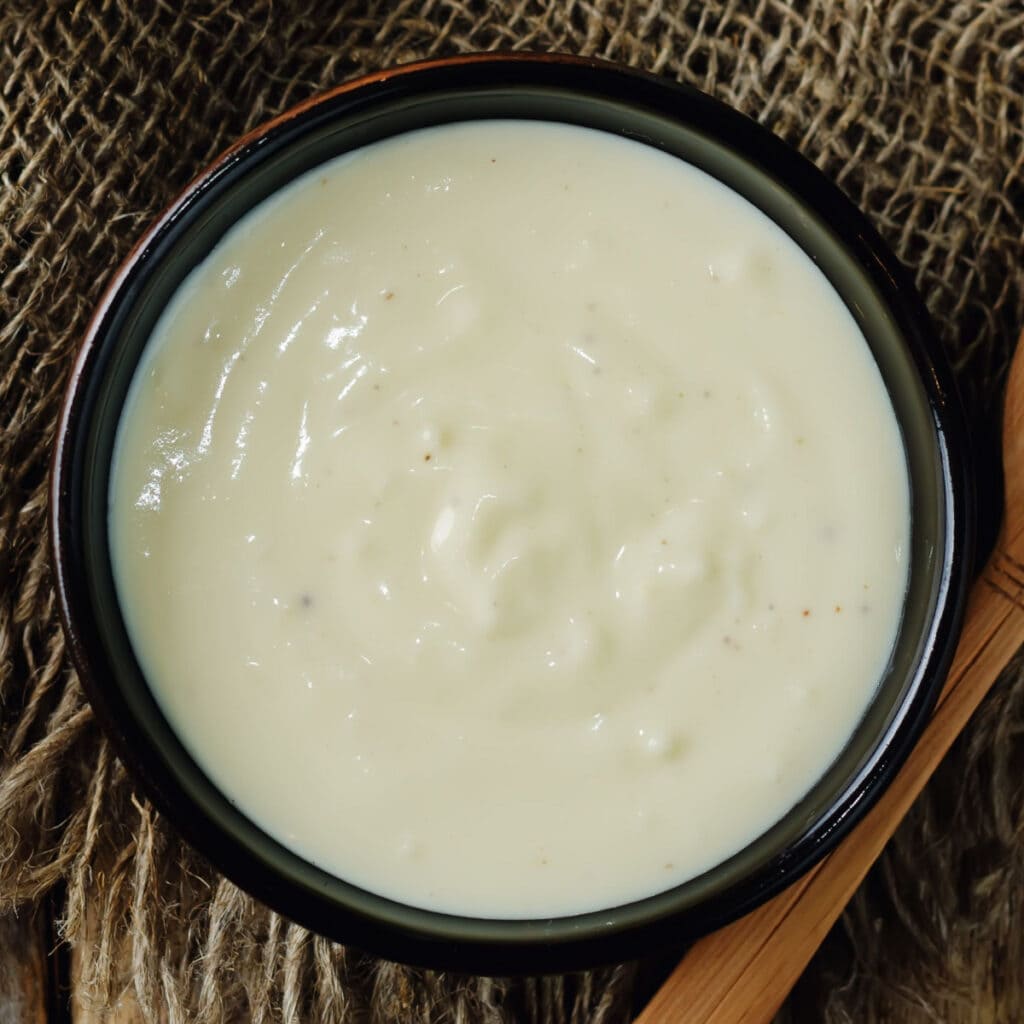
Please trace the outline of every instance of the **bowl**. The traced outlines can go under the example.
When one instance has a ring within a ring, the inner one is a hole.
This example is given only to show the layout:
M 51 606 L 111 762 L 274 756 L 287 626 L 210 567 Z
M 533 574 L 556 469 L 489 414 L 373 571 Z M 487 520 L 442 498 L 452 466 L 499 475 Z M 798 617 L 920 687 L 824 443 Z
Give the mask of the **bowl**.
M 563 971 L 632 958 L 659 945 L 686 941 L 742 915 L 789 885 L 845 837 L 887 786 L 923 728 L 948 670 L 962 617 L 974 546 L 973 501 L 963 413 L 945 360 L 911 280 L 860 212 L 812 165 L 756 123 L 691 88 L 594 60 L 554 55 L 478 55 L 416 64 L 370 75 L 313 99 L 249 134 L 202 172 L 141 239 L 115 275 L 91 322 L 71 379 L 56 441 L 51 494 L 51 521 L 57 589 L 70 652 L 98 719 L 146 793 L 193 845 L 235 882 L 283 914 L 327 936 L 391 959 L 437 968 L 491 974 Z M 782 227 L 817 264 L 847 305 L 867 340 L 893 404 L 905 449 L 911 493 L 909 580 L 895 647 L 876 694 L 850 741 L 810 792 L 779 822 L 740 852 L 690 881 L 648 898 L 590 913 L 536 920 L 491 920 L 420 910 L 368 892 L 313 866 L 250 822 L 207 778 L 176 737 L 149 690 L 128 638 L 115 590 L 107 528 L 109 482 L 115 432 L 134 370 L 151 331 L 175 290 L 232 225 L 251 208 L 301 174 L 348 150 L 410 130 L 462 120 L 512 117 L 572 123 L 628 137 L 688 161 L 740 193 Z

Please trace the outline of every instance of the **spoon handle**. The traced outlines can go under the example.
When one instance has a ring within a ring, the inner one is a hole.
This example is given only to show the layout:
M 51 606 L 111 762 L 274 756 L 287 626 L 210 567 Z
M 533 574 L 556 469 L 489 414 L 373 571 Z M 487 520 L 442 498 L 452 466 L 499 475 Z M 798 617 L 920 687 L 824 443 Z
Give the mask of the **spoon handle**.
M 1018 530 L 1016 501 L 1024 478 L 1024 336 L 1010 373 L 1004 419 L 1004 463 L 1008 513 L 996 547 L 971 593 L 960 642 L 935 711 L 910 756 L 885 793 L 850 835 L 827 857 L 790 888 L 745 917 L 695 943 L 637 1019 L 635 1024 L 768 1024 L 923 787 L 988 690 L 1024 640 L 1024 533 Z

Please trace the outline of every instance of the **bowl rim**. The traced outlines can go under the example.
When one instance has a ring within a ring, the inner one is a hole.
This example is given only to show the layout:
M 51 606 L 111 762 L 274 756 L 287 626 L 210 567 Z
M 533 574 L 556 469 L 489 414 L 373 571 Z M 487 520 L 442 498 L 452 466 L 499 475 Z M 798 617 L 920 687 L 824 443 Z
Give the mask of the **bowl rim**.
M 91 319 L 69 379 L 53 451 L 50 487 L 50 542 L 59 611 L 72 660 L 101 727 L 157 809 L 218 869 L 269 906 L 318 932 L 382 956 L 429 967 L 492 974 L 548 973 L 633 958 L 648 947 L 674 944 L 730 922 L 775 895 L 824 857 L 863 817 L 903 763 L 929 717 L 950 664 L 962 620 L 973 554 L 974 514 L 966 423 L 950 370 L 913 282 L 862 213 L 813 165 L 761 125 L 692 87 L 606 61 L 569 55 L 495 52 L 421 61 L 367 74 L 305 100 L 252 130 L 219 155 L 186 186 L 136 242 L 110 280 Z M 762 170 L 784 181 L 805 207 L 824 217 L 879 290 L 921 375 L 934 421 L 936 451 L 946 489 L 946 549 L 942 555 L 942 590 L 919 663 L 920 685 L 907 694 L 898 717 L 880 740 L 872 764 L 839 812 L 817 823 L 781 861 L 719 893 L 711 904 L 672 908 L 670 897 L 693 881 L 620 908 L 543 920 L 511 921 L 472 918 L 414 908 L 348 887 L 370 898 L 338 902 L 314 876 L 332 877 L 314 868 L 303 881 L 281 877 L 261 857 L 226 833 L 221 822 L 198 813 L 172 767 L 157 759 L 116 689 L 104 683 L 109 670 L 82 576 L 78 515 L 72 501 L 76 440 L 89 413 L 85 397 L 107 334 L 109 317 L 156 243 L 223 174 L 257 155 L 268 140 L 344 97 L 366 97 L 370 103 L 442 86 L 514 84 L 538 80 L 607 102 L 628 92 L 630 104 L 697 125 Z

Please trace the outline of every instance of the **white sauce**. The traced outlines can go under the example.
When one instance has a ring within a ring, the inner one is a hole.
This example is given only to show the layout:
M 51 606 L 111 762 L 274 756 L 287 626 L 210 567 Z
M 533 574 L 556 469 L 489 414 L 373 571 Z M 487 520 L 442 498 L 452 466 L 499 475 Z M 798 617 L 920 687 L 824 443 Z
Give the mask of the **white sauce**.
M 758 210 L 699 171 L 642 145 L 566 125 L 492 122 L 432 129 L 366 148 L 312 172 L 246 218 L 182 287 L 161 321 L 135 381 L 120 432 L 110 505 L 115 571 L 131 637 L 160 706 L 207 774 L 261 827 L 310 860 L 363 887 L 415 905 L 480 916 L 549 916 L 605 907 L 668 888 L 723 860 L 781 817 L 824 772 L 862 716 L 891 652 L 907 576 L 908 486 L 899 432 L 878 372 L 850 315 L 812 262 Z

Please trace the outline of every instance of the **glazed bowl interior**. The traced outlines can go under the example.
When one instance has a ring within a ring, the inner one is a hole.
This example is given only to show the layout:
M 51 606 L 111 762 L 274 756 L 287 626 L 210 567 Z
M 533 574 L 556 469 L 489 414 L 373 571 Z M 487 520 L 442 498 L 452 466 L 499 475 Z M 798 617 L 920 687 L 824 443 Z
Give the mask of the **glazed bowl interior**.
M 319 931 L 392 958 L 433 966 L 491 973 L 560 970 L 636 956 L 643 948 L 703 933 L 743 913 L 793 880 L 842 837 L 883 789 L 915 740 L 935 700 L 951 656 L 970 566 L 972 526 L 961 414 L 923 309 L 899 266 L 864 220 L 816 170 L 757 126 L 699 93 L 593 62 L 495 57 L 436 64 L 372 78 L 293 112 L 233 149 L 193 185 L 142 241 L 116 280 L 92 325 L 66 405 L 54 468 L 54 531 L 59 588 L 73 654 L 100 719 L 160 807 L 216 865 L 266 902 Z M 156 322 L 180 284 L 243 215 L 295 178 L 343 152 L 407 131 L 444 123 L 485 118 L 527 118 L 575 124 L 623 135 L 674 154 L 730 186 L 776 221 L 814 260 L 850 309 L 872 350 L 899 421 L 911 485 L 911 539 L 909 584 L 892 660 L 857 731 L 823 778 L 777 825 L 727 861 L 691 881 L 641 901 L 589 914 L 537 921 L 504 921 L 459 917 L 410 908 L 356 888 L 302 860 L 243 816 L 209 781 L 178 740 L 148 689 L 127 635 L 113 580 L 108 529 L 108 495 L 115 434 L 131 380 Z

